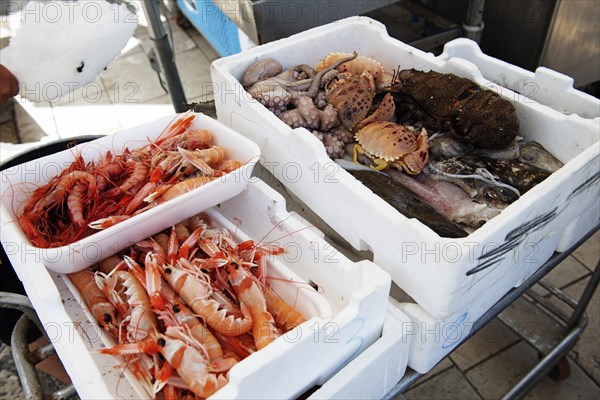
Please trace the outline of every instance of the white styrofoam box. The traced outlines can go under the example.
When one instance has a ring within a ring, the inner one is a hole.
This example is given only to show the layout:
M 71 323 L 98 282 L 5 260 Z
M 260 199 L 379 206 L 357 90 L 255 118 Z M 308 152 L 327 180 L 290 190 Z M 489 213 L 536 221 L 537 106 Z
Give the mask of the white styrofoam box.
M 453 351 L 470 332 L 474 324 L 494 303 L 490 304 L 487 297 L 484 297 L 481 302 L 477 302 L 467 311 L 461 311 L 444 318 L 437 318 L 433 317 L 417 304 L 403 303 L 399 307 L 412 321 L 406 329 L 406 334 L 411 338 L 411 346 L 409 352 L 408 366 L 419 373 L 424 374 L 430 371 L 436 364 Z
M 449 60 L 456 57 L 470 62 L 477 66 L 484 78 L 488 79 L 504 88 L 508 88 L 519 93 L 526 98 L 533 100 L 565 114 L 576 114 L 583 118 L 592 119 L 600 117 L 600 100 L 573 87 L 574 79 L 568 76 L 545 67 L 538 67 L 534 73 L 483 53 L 477 43 L 469 39 L 459 38 L 445 44 L 443 53 L 440 55 L 440 59 Z
M 257 353 L 255 358 L 242 365 L 245 360 L 232 370 L 229 377 L 231 383 L 212 397 L 222 398 L 281 398 L 296 397 L 315 385 L 323 384 L 331 375 L 377 340 L 381 334 L 391 282 L 389 275 L 372 263 L 366 260 L 353 263 L 320 237 L 319 232 L 314 231 L 286 211 L 283 197 L 265 184 L 250 184 L 244 193 L 218 206 L 218 211 L 247 235 L 257 240 L 282 246 L 287 251 L 282 261 L 303 280 L 318 288 L 318 292 L 327 299 L 332 309 L 332 318 L 319 320 L 314 318 L 301 326 L 301 331 L 298 335 L 290 334 L 290 342 L 297 338 L 297 344 L 279 340 Z M 289 284 L 285 280 L 271 283 L 275 290 Z
M 469 310 L 476 302 L 497 300 L 512 287 L 518 285 L 535 271 L 555 250 L 564 226 L 585 210 L 585 205 L 597 202 L 599 146 L 598 120 L 587 120 L 575 115 L 564 115 L 508 89 L 501 90 L 499 94 L 514 104 L 521 128 L 520 134 L 528 140 L 537 140 L 566 165 L 527 193 L 482 227 L 464 239 L 443 239 L 417 220 L 406 218 L 328 158 L 321 143 L 305 129 L 291 129 L 245 92 L 238 79 L 247 67 L 257 60 L 269 57 L 279 60 L 285 68 L 300 64 L 314 65 L 330 52 L 356 52 L 380 61 L 386 70 L 403 69 L 434 70 L 466 77 L 486 88 L 490 83 L 472 63 L 455 57 L 447 61 L 416 49 L 388 36 L 383 25 L 366 17 L 352 17 L 254 48 L 242 53 L 214 61 L 211 66 L 217 112 L 219 120 L 255 141 L 261 148 L 263 158 L 261 162 L 293 193 L 358 250 L 371 249 L 375 263 L 389 272 L 395 282 L 433 316 L 442 317 Z
M 589 208 L 581 214 L 577 216 L 574 220 L 564 227 L 563 232 L 557 245 L 556 251 L 562 252 L 567 250 L 572 246 L 588 232 L 595 228 L 600 222 L 600 206 L 596 206 L 589 207 Z
M 382 337 L 332 377 L 309 397 L 309 399 L 379 399 L 385 396 L 400 380 L 404 375 L 408 362 L 410 343 L 412 336 L 412 322 L 405 314 L 400 311 L 400 304 L 390 297 L 384 323 Z
M 252 182 L 237 196 L 207 211 L 215 224 L 228 227 L 243 239 L 246 235 L 261 244 L 266 243 L 282 246 L 287 252 L 270 260 L 269 275 L 273 277 L 272 288 L 288 302 L 310 317 L 306 322 L 234 366 L 229 373 L 229 384 L 216 393 L 212 398 L 289 398 L 296 397 L 315 385 L 323 385 L 328 378 L 381 337 L 391 281 L 389 275 L 369 261 L 352 262 L 339 253 L 312 229 L 286 210 L 284 198 L 263 182 L 258 180 Z M 80 304 L 79 296 L 67 289 L 61 275 L 47 270 L 41 262 L 27 262 L 15 252 L 9 257 L 80 396 L 84 398 L 146 398 L 147 394 L 133 381 L 120 377 L 123 368 L 118 358 L 89 351 L 100 348 L 106 339 L 102 337 L 96 324 L 89 322 Z M 294 275 L 300 277 L 301 283 L 292 283 Z M 408 352 L 407 348 L 396 347 L 398 351 Z M 171 225 L 179 220 L 170 220 Z
M 168 227 L 172 220 L 181 220 L 198 213 L 240 193 L 247 184 L 253 168 L 260 156 L 260 150 L 257 145 L 221 123 L 203 114 L 196 114 L 190 129 L 209 129 L 213 134 L 213 143 L 225 149 L 227 158 L 237 159 L 245 165 L 236 170 L 172 200 L 159 205 L 143 213 L 68 245 L 55 248 L 39 248 L 32 245 L 17 222 L 22 208 L 35 188 L 46 183 L 72 163 L 76 155 L 80 154 L 86 162 L 99 160 L 108 150 L 116 155 L 121 154 L 125 146 L 131 150 L 141 147 L 158 138 L 177 116 L 169 116 L 116 134 L 78 145 L 68 150 L 41 158 L 4 170 L 1 175 L 0 190 L 2 194 L 1 210 L 2 220 L 2 242 L 8 253 L 18 254 L 27 261 L 36 262 L 41 261 L 49 268 L 58 272 L 67 273 L 83 269 L 113 254 L 148 236 Z

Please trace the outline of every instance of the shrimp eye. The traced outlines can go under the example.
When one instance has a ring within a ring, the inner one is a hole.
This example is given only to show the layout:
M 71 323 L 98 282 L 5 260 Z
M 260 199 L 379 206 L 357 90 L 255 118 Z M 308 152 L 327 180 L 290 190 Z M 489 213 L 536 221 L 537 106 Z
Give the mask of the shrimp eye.
M 112 320 L 112 318 L 110 314 L 106 313 L 103 316 L 103 321 L 106 323 L 110 323 Z
M 172 271 L 170 268 L 167 268 L 164 270 L 165 274 L 170 275 Z
M 161 345 L 161 347 L 166 345 L 166 341 L 162 338 L 159 338 L 157 342 L 160 347 Z
M 180 305 L 178 304 L 174 304 L 173 306 L 173 310 L 176 314 L 177 313 L 181 311 Z
M 240 266 L 236 263 L 232 261 L 231 263 L 230 261 L 230 266 L 231 266 L 237 270 L 239 267 Z

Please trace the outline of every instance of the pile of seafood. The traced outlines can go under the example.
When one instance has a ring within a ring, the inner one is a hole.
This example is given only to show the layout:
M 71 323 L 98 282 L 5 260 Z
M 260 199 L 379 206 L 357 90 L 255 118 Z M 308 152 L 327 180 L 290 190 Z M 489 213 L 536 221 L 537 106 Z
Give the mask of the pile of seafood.
M 298 65 L 285 70 L 279 62 L 271 58 L 260 60 L 248 67 L 239 81 L 252 96 L 292 128 L 304 127 L 321 140 L 329 157 L 335 160 L 369 188 L 409 218 L 416 218 L 444 237 L 465 237 L 563 165 L 537 142 L 526 142 L 519 135 L 519 123 L 514 106 L 493 91 L 484 89 L 469 79 L 433 71 L 426 72 L 410 69 L 387 72 L 379 62 L 355 53 L 330 53 L 313 68 L 307 65 Z
M 48 183 L 35 189 L 25 204 L 18 218 L 21 227 L 34 246 L 46 248 L 58 247 L 72 243 L 93 233 L 97 230 L 107 228 L 205 184 L 242 166 L 239 161 L 225 158 L 225 149 L 212 144 L 213 134 L 206 129 L 189 130 L 196 114 L 189 113 L 181 116 L 170 125 L 157 140 L 135 150 L 124 149 L 120 156 L 108 151 L 96 162 L 85 162 L 81 154 L 77 154 L 74 161 L 57 176 L 53 177 Z
M 123 356 L 129 369 L 150 394 L 163 396 L 168 399 L 208 397 L 228 383 L 228 372 L 236 363 L 268 345 L 278 337 L 306 321 L 302 314 L 281 299 L 269 286 L 268 257 L 284 253 L 282 248 L 252 241 L 237 242 L 227 229 L 212 226 L 209 215 L 199 214 L 162 232 L 137 243 L 120 254 L 109 257 L 89 269 L 69 274 L 69 278 L 78 290 L 91 313 L 101 327 L 117 342 L 115 346 L 101 349 L 99 353 Z

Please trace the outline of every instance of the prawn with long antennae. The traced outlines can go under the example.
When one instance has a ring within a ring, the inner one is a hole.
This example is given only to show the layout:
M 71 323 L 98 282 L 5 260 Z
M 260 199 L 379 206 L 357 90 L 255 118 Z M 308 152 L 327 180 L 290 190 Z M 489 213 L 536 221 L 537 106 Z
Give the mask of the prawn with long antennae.
M 260 350 L 280 336 L 280 333 L 275 324 L 275 321 L 272 316 L 267 310 L 266 301 L 262 292 L 258 286 L 252 279 L 248 272 L 244 268 L 234 261 L 231 261 L 228 265 L 229 275 L 229 279 L 234 289 L 241 304 L 247 306 L 253 319 L 252 330 L 252 335 L 257 349 Z
M 158 265 L 164 278 L 182 298 L 194 312 L 203 318 L 209 326 L 219 333 L 230 336 L 239 335 L 249 331 L 252 327 L 252 321 L 249 312 L 243 307 L 242 309 L 243 317 L 236 317 L 232 315 L 227 315 L 227 312 L 221 308 L 219 303 L 210 297 L 210 281 L 208 275 L 200 271 L 194 274 L 183 269 L 179 260 L 174 265 L 166 264 Z
M 131 271 L 144 285 L 149 296 L 149 300 L 158 316 L 158 318 L 168 326 L 187 326 L 190 330 L 191 335 L 206 347 L 208 353 L 211 361 L 219 360 L 224 358 L 222 349 L 219 343 L 210 330 L 205 327 L 185 304 L 176 293 L 163 279 L 152 255 L 146 255 L 145 270 L 130 257 L 125 257 L 125 262 Z
M 204 398 L 208 397 L 227 384 L 227 379 L 224 375 L 211 372 L 213 368 L 203 346 L 186 333 L 183 329 L 169 327 L 164 334 L 154 334 L 141 342 L 130 344 L 118 345 L 111 348 L 101 349 L 99 353 L 117 355 L 146 353 L 155 354 L 160 353 L 170 365 L 172 365 L 191 391 Z

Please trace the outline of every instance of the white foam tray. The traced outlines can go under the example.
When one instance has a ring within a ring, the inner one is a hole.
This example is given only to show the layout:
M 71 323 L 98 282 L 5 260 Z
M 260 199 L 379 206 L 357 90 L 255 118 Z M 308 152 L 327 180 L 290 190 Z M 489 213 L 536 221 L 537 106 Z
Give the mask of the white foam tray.
M 8 254 L 18 254 L 27 262 L 42 262 L 49 268 L 60 273 L 68 273 L 83 269 L 113 254 L 148 236 L 168 227 L 171 221 L 187 218 L 238 194 L 246 187 L 253 168 L 260 156 L 260 150 L 256 144 L 219 122 L 203 114 L 197 114 L 190 129 L 209 129 L 213 134 L 213 143 L 225 149 L 227 158 L 232 158 L 244 163 L 242 167 L 207 184 L 118 224 L 68 245 L 55 248 L 39 248 L 32 245 L 17 222 L 17 218 L 29 194 L 37 187 L 47 182 L 71 164 L 77 154 L 81 154 L 86 162 L 99 160 L 109 150 L 116 155 L 121 154 L 125 146 L 132 150 L 143 146 L 156 139 L 176 117 L 170 116 L 109 136 L 76 146 L 68 150 L 41 158 L 4 170 L 0 180 L 2 231 L 2 242 Z
M 287 68 L 299 64 L 314 65 L 331 51 L 356 52 L 380 61 L 386 70 L 411 68 L 451 73 L 471 79 L 484 87 L 493 87 L 474 64 L 459 58 L 445 60 L 421 51 L 389 37 L 383 25 L 367 17 L 352 17 L 254 48 L 240 54 L 217 60 L 210 65 L 219 120 L 255 141 L 261 147 L 263 164 L 293 193 L 358 250 L 371 249 L 375 263 L 389 272 L 396 283 L 436 318 L 469 311 L 478 302 L 492 304 L 513 287 L 519 285 L 539 267 L 556 249 L 564 227 L 588 208 L 598 206 L 599 119 L 588 119 L 573 115 L 565 115 L 505 88 L 498 91 L 500 95 L 514 104 L 521 128 L 520 134 L 528 140 L 537 140 L 566 165 L 465 239 L 443 239 L 417 220 L 406 218 L 329 159 L 321 143 L 305 129 L 291 129 L 246 93 L 238 81 L 244 70 L 257 60 L 273 56 Z
M 384 321 L 391 281 L 389 275 L 369 261 L 351 262 L 326 242 L 316 229 L 309 228 L 301 221 L 286 211 L 284 198 L 261 181 L 253 181 L 237 196 L 207 211 L 215 223 L 229 227 L 256 240 L 262 239 L 284 247 L 287 253 L 271 263 L 283 279 L 272 286 L 285 300 L 293 304 L 304 296 L 310 295 L 302 307 L 298 302 L 298 307 L 312 318 L 260 351 L 255 353 L 232 368 L 227 385 L 215 394 L 212 398 L 294 398 L 313 386 L 324 384 L 327 379 L 380 338 Z M 39 262 L 27 262 L 14 252 L 9 257 L 81 398 L 147 398 L 142 389 L 121 376 L 118 358 L 89 352 L 102 346 L 103 340 L 96 325 L 89 322 L 80 304 L 78 296 L 68 289 L 61 275 L 48 270 Z M 310 299 L 315 291 L 306 284 L 290 284 L 290 274 L 285 275 L 286 267 L 305 282 L 318 286 L 319 299 Z M 408 353 L 407 345 L 394 347 Z

